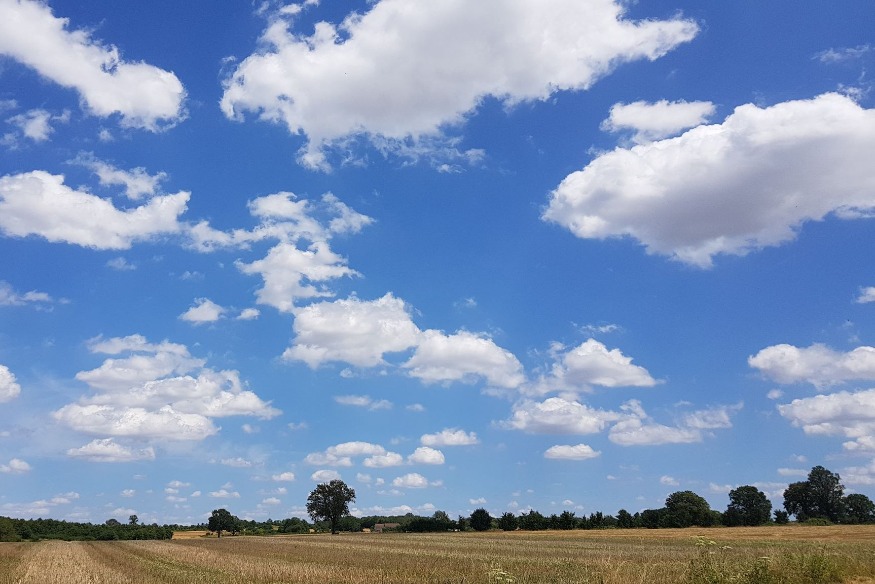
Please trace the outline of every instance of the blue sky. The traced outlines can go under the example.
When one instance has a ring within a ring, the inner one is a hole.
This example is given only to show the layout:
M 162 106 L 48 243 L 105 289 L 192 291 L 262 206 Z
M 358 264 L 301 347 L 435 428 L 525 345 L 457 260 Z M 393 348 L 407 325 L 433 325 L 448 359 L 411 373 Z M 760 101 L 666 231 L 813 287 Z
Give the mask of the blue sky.
M 151 2 L 0 0 L 0 515 L 97 521 L 136 513 L 145 522 L 199 522 L 218 506 L 254 520 L 302 515 L 307 495 L 317 483 L 339 476 L 357 491 L 355 514 L 468 514 L 473 510 L 583 514 L 659 507 L 673 490 L 694 490 L 722 511 L 733 486 L 756 484 L 780 507 L 782 490 L 818 463 L 840 473 L 848 491 L 875 494 L 875 272 L 875 206 L 872 2 L 858 0 L 833 3 L 568 0 L 408 1 L 266 3 Z

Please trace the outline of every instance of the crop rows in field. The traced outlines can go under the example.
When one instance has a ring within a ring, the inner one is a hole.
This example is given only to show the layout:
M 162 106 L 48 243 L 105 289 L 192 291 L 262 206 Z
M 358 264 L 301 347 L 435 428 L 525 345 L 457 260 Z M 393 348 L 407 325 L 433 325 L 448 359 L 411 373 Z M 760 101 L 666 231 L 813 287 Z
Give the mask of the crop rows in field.
M 875 526 L 850 528 L 793 527 L 740 529 L 630 530 L 555 532 L 510 532 L 423 534 L 356 534 L 267 537 L 192 538 L 169 541 L 100 542 L 45 542 L 0 544 L 0 584 L 163 583 L 190 583 L 241 584 L 341 582 L 350 584 L 381 582 L 416 583 L 556 583 L 599 582 L 603 584 L 730 582 L 875 582 Z

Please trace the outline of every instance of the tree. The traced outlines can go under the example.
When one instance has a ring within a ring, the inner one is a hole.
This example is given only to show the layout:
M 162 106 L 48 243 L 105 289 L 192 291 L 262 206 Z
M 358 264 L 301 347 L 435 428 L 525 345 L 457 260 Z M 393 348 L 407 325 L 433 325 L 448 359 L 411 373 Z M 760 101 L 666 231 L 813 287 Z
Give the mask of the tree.
M 634 518 L 628 511 L 624 509 L 620 509 L 617 514 L 617 528 L 634 528 Z
M 528 513 L 524 513 L 519 516 L 518 521 L 520 529 L 534 531 L 539 530 L 543 530 L 547 528 L 547 521 L 545 517 L 537 511 L 531 509 Z
M 558 518 L 557 524 L 559 529 L 565 530 L 569 530 L 574 529 L 577 521 L 574 513 L 566 510 L 561 513 Z
M 660 523 L 666 527 L 689 527 L 694 525 L 702 527 L 712 526 L 714 521 L 708 501 L 691 491 L 679 491 L 667 496 L 664 513 Z
M 137 514 L 133 514 L 129 516 L 129 525 L 135 526 L 138 525 L 138 521 L 139 521 Z
M 346 485 L 342 480 L 335 479 L 327 483 L 319 484 L 309 495 L 306 506 L 308 513 L 314 521 L 324 520 L 329 522 L 332 534 L 337 534 L 337 525 L 340 519 L 349 514 L 349 503 L 355 501 L 355 491 Z
M 844 487 L 838 474 L 832 472 L 821 466 L 815 466 L 810 471 L 807 480 L 790 484 L 784 493 L 784 506 L 787 512 L 796 516 L 797 521 L 805 521 L 810 518 L 822 518 L 834 522 L 841 521 L 843 514 L 844 496 Z
M 845 516 L 848 523 L 869 523 L 875 521 L 875 503 L 865 495 L 861 494 L 852 494 L 845 497 L 844 504 Z
M 105 525 L 111 527 L 115 527 L 120 525 L 120 523 L 117 519 L 113 518 L 111 518 L 105 521 Z
M 811 501 L 810 486 L 807 480 L 798 482 L 791 483 L 783 493 L 784 503 L 784 508 L 788 514 L 796 516 L 798 521 L 804 521 L 809 518 L 811 510 Z
M 497 523 L 499 528 L 504 531 L 512 531 L 517 529 L 519 523 L 517 518 L 512 512 L 506 512 L 498 519 Z
M 724 516 L 724 523 L 729 526 L 736 526 L 740 525 L 749 526 L 761 525 L 768 522 L 771 516 L 772 505 L 765 494 L 754 486 L 745 485 L 729 491 L 730 502 Z
M 490 529 L 492 520 L 490 515 L 484 508 L 478 508 L 470 515 L 470 526 L 476 531 L 485 531 Z
M 220 539 L 222 531 L 234 532 L 236 526 L 237 518 L 233 516 L 226 509 L 222 508 L 211 511 L 211 515 L 208 521 L 208 530 L 215 532 Z
M 833 522 L 839 522 L 842 516 L 844 487 L 838 474 L 832 472 L 821 466 L 814 466 L 808 476 L 811 499 L 811 516 L 826 518 Z
M 781 525 L 786 525 L 789 521 L 789 516 L 788 512 L 784 510 L 776 509 L 774 512 L 774 520 L 776 524 Z

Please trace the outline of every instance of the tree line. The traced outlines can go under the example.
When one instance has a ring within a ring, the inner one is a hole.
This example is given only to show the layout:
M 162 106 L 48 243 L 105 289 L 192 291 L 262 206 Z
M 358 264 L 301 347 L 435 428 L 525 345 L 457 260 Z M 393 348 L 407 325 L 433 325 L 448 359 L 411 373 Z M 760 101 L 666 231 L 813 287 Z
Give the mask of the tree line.
M 355 492 L 339 480 L 320 485 L 310 495 L 307 508 L 317 527 L 323 522 L 333 531 L 360 531 L 380 523 L 394 525 L 393 529 L 408 532 L 436 532 L 472 529 L 481 532 L 489 529 L 520 530 L 631 528 L 670 528 L 726 526 L 754 526 L 769 523 L 788 524 L 791 515 L 799 522 L 817 524 L 829 523 L 858 524 L 875 522 L 875 504 L 865 494 L 845 494 L 840 476 L 821 466 L 811 468 L 806 480 L 790 484 L 784 492 L 783 509 L 772 509 L 772 504 L 764 492 L 752 485 L 739 486 L 729 492 L 729 502 L 725 511 L 713 510 L 705 499 L 692 491 L 677 491 L 668 496 L 663 507 L 633 513 L 621 508 L 615 516 L 598 512 L 579 517 L 570 511 L 545 516 L 533 509 L 518 515 L 508 511 L 495 519 L 483 508 L 476 509 L 470 516 L 452 520 L 444 511 L 437 511 L 430 517 L 421 517 L 410 514 L 392 517 L 370 517 L 356 518 L 349 515 L 348 503 L 355 500 Z
M 51 540 L 77 541 L 100 540 L 138 540 L 171 539 L 174 529 L 169 526 L 149 525 L 130 522 L 126 525 L 112 518 L 101 524 L 84 523 L 50 519 L 19 519 L 0 517 L 0 541 L 28 541 Z

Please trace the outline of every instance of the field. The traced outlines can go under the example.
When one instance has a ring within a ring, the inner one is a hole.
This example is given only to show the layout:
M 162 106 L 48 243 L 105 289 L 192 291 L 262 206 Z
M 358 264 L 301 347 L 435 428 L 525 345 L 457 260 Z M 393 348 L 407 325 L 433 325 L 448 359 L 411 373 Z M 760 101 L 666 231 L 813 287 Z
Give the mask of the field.
M 799 583 L 838 582 L 875 584 L 875 526 L 808 527 L 784 526 L 776 527 L 716 529 L 454 533 L 434 534 L 360 534 L 206 538 L 190 537 L 169 541 L 0 543 L 0 584 L 163 583 L 258 584 L 277 583 L 501 583 L 564 583 L 641 584 Z

